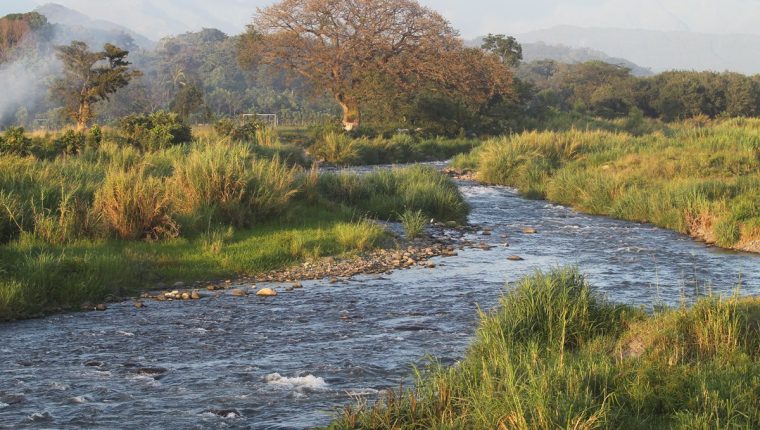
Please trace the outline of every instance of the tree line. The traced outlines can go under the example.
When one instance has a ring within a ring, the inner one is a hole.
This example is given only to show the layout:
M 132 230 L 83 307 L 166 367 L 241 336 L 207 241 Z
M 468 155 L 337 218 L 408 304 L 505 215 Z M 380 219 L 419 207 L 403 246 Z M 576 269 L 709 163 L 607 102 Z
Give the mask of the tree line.
M 467 47 L 454 28 L 439 13 L 412 0 L 377 0 L 357 2 L 314 0 L 284 0 L 257 11 L 246 33 L 232 37 L 212 28 L 163 39 L 153 51 L 138 50 L 127 40 L 121 40 L 122 46 L 107 44 L 99 51 L 80 41 L 52 49 L 64 67 L 50 87 L 50 97 L 42 106 L 21 108 L 15 118 L 0 118 L 0 126 L 41 114 L 69 119 L 82 131 L 97 117 L 102 122 L 115 122 L 124 116 L 170 110 L 186 122 L 207 122 L 251 112 L 279 114 L 281 118 L 312 122 L 337 115 L 345 130 L 376 127 L 420 129 L 432 134 L 497 134 L 536 126 L 536 120 L 552 112 L 575 112 L 593 117 L 612 118 L 641 115 L 669 122 L 696 116 L 760 116 L 760 75 L 746 76 L 735 73 L 673 71 L 646 78 L 634 77 L 628 68 L 601 62 L 566 64 L 548 60 L 522 63 L 522 46 L 512 37 L 488 34 L 479 48 Z M 43 16 L 33 13 L 0 18 L 0 53 L 8 59 L 26 45 L 38 50 L 41 42 L 51 31 Z

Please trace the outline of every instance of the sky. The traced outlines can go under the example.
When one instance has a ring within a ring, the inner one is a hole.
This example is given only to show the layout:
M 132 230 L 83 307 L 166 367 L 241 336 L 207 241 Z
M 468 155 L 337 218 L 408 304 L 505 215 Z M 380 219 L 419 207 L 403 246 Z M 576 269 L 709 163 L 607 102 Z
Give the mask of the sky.
M 760 0 L 494 0 L 421 0 L 422 3 L 439 11 L 459 29 L 463 37 L 472 38 L 489 33 L 519 34 L 563 24 L 587 27 L 612 27 L 670 31 L 675 30 L 708 33 L 737 33 L 760 34 Z M 55 2 L 87 14 L 92 18 L 108 20 L 125 26 L 153 39 L 173 34 L 197 30 L 203 27 L 216 27 L 230 34 L 240 33 L 250 21 L 256 8 L 273 4 L 272 0 L 55 0 Z M 30 10 L 47 0 L 0 0 L 0 14 Z

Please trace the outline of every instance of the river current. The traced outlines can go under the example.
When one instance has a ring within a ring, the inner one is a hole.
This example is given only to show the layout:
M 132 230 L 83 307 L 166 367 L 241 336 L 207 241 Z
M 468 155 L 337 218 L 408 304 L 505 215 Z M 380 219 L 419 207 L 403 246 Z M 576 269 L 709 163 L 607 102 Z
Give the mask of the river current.
M 599 291 L 612 301 L 649 307 L 659 303 L 675 305 L 710 291 L 725 294 L 760 294 L 760 256 L 718 250 L 675 233 L 649 226 L 584 215 L 546 202 L 521 199 L 512 189 L 459 183 L 473 210 L 469 221 L 493 229 L 492 236 L 469 235 L 469 239 L 493 244 L 492 250 L 465 249 L 455 257 L 435 259 L 437 269 L 415 268 L 380 276 L 362 276 L 338 283 L 304 282 L 305 289 L 287 293 L 277 284 L 281 294 L 275 299 L 223 297 L 191 302 L 148 302 L 144 309 L 135 309 L 130 302 L 110 306 L 107 312 L 66 314 L 0 325 L 0 429 L 217 429 L 303 429 L 327 424 L 340 407 L 360 397 L 372 402 L 383 390 L 411 383 L 412 366 L 423 364 L 428 355 L 450 365 L 463 355 L 477 325 L 477 309 L 492 309 L 510 283 L 536 270 L 575 264 Z M 523 227 L 534 227 L 539 234 L 522 234 Z M 524 261 L 507 261 L 512 254 L 522 257 Z

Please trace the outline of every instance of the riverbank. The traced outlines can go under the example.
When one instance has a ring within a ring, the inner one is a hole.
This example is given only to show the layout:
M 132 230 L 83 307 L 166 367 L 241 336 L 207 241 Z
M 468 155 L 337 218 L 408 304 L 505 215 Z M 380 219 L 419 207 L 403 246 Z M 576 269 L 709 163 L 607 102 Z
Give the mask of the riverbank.
M 674 123 L 668 133 L 658 132 L 641 136 L 600 131 L 534 132 L 491 140 L 467 155 L 456 157 L 451 167 L 461 172 L 473 172 L 476 179 L 485 183 L 512 186 L 529 198 L 546 199 L 587 213 L 631 221 L 649 223 L 676 231 L 724 248 L 760 253 L 760 120 L 737 119 L 717 122 L 703 127 Z
M 142 153 L 129 148 L 108 144 L 75 156 L 47 160 L 11 155 L 0 156 L 0 320 L 20 319 L 115 300 L 154 288 L 157 283 L 193 282 L 258 275 L 327 256 L 347 256 L 374 249 L 386 234 L 374 220 L 397 220 L 406 212 L 423 214 L 425 218 L 456 225 L 465 223 L 470 209 L 454 183 L 432 167 L 417 166 L 357 174 L 345 172 L 327 173 L 290 166 L 276 156 L 264 158 L 252 146 L 238 143 L 198 144 Z
M 760 299 L 705 298 L 690 308 L 657 309 L 652 315 L 628 306 L 609 303 L 595 295 L 583 277 L 575 270 L 556 270 L 525 278 L 504 296 L 497 310 L 482 316 L 478 332 L 465 357 L 453 367 L 434 366 L 419 371 L 415 389 L 391 392 L 375 405 L 359 403 L 347 408 L 329 429 L 392 429 L 443 428 L 491 429 L 614 428 L 755 428 L 760 427 L 760 383 L 756 377 L 760 372 Z

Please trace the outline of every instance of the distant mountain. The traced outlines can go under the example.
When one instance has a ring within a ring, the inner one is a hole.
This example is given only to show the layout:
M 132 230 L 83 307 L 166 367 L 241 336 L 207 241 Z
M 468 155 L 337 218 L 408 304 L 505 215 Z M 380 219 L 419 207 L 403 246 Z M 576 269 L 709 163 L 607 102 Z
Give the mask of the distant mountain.
M 559 26 L 548 29 L 517 35 L 518 40 L 527 43 L 543 42 L 549 45 L 561 44 L 575 48 L 584 48 L 603 52 L 614 57 L 624 58 L 658 72 L 675 69 L 690 70 L 733 71 L 751 75 L 760 73 L 760 35 L 736 34 L 709 34 L 686 32 L 604 28 L 584 28 L 572 26 Z
M 523 43 L 523 58 L 525 62 L 549 59 L 564 63 L 572 64 L 593 61 L 602 61 L 606 63 L 618 65 L 625 67 L 631 70 L 632 74 L 636 76 L 651 76 L 653 73 L 651 69 L 642 67 L 628 60 L 621 58 L 611 57 L 603 52 L 587 48 L 574 48 L 563 45 L 549 45 L 543 42 L 535 43 Z
M 65 38 L 64 34 L 69 33 L 73 39 L 82 34 L 86 38 L 98 40 L 107 40 L 111 36 L 116 41 L 123 38 L 122 34 L 130 36 L 138 47 L 145 49 L 151 49 L 155 46 L 155 42 L 123 26 L 104 20 L 95 20 L 82 13 L 58 4 L 53 3 L 49 3 L 35 9 L 35 11 L 45 16 L 51 24 L 57 24 L 60 30 L 57 32 Z
M 625 67 L 631 70 L 632 74 L 636 76 L 650 76 L 654 73 L 650 69 L 643 67 L 623 58 L 612 57 L 603 52 L 587 48 L 574 48 L 561 44 L 548 44 L 543 42 L 527 43 L 520 39 L 523 50 L 523 62 L 529 62 L 543 60 L 553 60 L 559 62 L 571 64 L 593 61 L 602 61 L 606 63 L 618 65 Z M 483 38 L 477 39 L 465 42 L 467 46 L 477 47 L 482 45 Z

